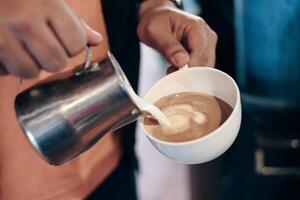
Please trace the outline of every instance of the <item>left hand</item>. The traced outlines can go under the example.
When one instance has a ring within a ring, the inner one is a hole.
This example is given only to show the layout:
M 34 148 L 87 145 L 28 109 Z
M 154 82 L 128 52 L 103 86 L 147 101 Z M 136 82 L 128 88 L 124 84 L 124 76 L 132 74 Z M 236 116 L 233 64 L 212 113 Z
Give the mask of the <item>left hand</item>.
M 164 1 L 158 5 L 156 4 L 150 4 L 156 0 L 148 0 L 143 3 L 140 10 L 140 19 L 137 31 L 141 41 L 153 48 L 165 56 L 168 61 L 175 67 L 182 67 L 187 64 L 190 66 L 204 66 L 213 67 L 215 63 L 215 54 L 217 39 L 217 35 L 206 23 L 203 19 L 197 16 L 187 13 L 176 8 L 175 7 L 172 2 Z

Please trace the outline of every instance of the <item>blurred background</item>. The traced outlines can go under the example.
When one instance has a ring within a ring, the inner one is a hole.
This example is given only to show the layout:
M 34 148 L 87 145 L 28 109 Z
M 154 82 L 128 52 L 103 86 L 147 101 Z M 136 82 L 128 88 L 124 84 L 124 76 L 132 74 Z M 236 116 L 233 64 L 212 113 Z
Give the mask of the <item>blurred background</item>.
M 216 67 L 231 75 L 237 82 L 241 90 L 243 111 L 243 117 L 241 129 L 237 139 L 231 148 L 219 158 L 206 164 L 188 166 L 179 164 L 166 158 L 156 151 L 146 139 L 141 131 L 137 129 L 138 142 L 136 148 L 140 162 L 140 169 L 137 175 L 139 199 L 144 200 L 274 200 L 300 200 L 300 194 L 300 0 L 183 0 L 185 10 L 203 17 L 207 22 L 218 34 L 217 59 Z M 142 96 L 155 82 L 165 75 L 166 63 L 159 55 L 147 47 L 143 45 L 139 92 Z

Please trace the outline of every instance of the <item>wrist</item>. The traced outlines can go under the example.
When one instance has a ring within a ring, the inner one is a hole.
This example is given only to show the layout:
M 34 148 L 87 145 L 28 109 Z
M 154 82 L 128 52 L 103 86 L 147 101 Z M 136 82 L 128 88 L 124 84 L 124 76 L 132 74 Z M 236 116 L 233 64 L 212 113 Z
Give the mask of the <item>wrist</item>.
M 179 7 L 175 1 L 177 0 L 173 0 L 145 0 L 139 5 L 138 14 L 139 12 L 139 16 L 141 16 L 147 12 L 157 7 L 165 6 L 168 7 L 175 8 L 179 8 Z

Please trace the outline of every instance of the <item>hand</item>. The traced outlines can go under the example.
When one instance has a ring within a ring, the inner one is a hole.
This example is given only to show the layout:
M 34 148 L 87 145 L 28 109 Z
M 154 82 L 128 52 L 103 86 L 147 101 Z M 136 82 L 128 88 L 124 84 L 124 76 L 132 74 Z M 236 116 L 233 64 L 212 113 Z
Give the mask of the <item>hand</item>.
M 87 44 L 94 45 L 98 45 L 102 39 L 101 35 L 90 28 L 79 18 L 63 0 L 0 0 L 0 74 L 8 73 L 23 78 L 33 78 L 39 75 L 40 68 L 50 72 L 55 72 L 60 70 L 67 64 L 68 58 L 80 53 L 84 49 Z
M 213 67 L 215 63 L 215 53 L 217 38 L 216 33 L 206 24 L 204 20 L 197 16 L 192 15 L 175 8 L 171 2 L 164 1 L 164 3 L 153 5 L 154 0 L 148 0 L 143 3 L 140 10 L 140 19 L 137 32 L 140 40 L 151 47 L 152 47 L 165 56 L 170 63 L 176 67 L 181 67 L 187 64 L 190 66 L 206 66 Z

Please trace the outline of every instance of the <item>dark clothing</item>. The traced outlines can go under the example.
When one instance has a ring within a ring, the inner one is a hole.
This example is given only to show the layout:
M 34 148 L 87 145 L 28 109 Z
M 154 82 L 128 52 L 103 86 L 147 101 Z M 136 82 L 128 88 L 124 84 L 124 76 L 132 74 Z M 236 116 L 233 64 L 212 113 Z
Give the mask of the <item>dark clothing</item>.
M 218 41 L 216 49 L 216 64 L 217 68 L 227 73 L 233 77 L 235 77 L 235 60 L 234 55 L 235 51 L 234 31 L 233 8 L 233 0 L 198 0 L 201 6 L 202 10 L 201 16 L 218 35 Z
M 134 169 L 130 166 L 123 164 L 121 164 L 92 194 L 86 199 L 89 200 L 121 200 L 119 199 L 126 200 L 136 200 L 137 198 L 136 190 L 135 185 L 135 178 Z
M 110 49 L 113 54 L 121 66 L 131 84 L 135 91 L 137 91 L 139 68 L 139 60 L 140 56 L 139 41 L 136 32 L 137 21 L 136 14 L 136 7 L 138 0 L 102 0 L 103 12 L 109 39 Z M 121 142 L 122 144 L 123 156 L 117 169 L 113 172 L 111 176 L 106 179 L 87 199 L 92 200 L 98 199 L 113 200 L 125 199 L 128 200 L 133 200 L 137 199 L 136 195 L 134 171 L 137 169 L 137 161 L 134 150 L 135 136 L 135 123 L 134 123 L 122 128 Z
M 103 11 L 107 30 L 109 38 L 109 42 L 111 50 L 113 54 L 119 62 L 127 77 L 135 91 L 137 91 L 139 68 L 139 59 L 140 55 L 139 42 L 136 32 L 137 20 L 135 12 L 136 6 L 138 0 L 102 0 Z M 135 123 L 133 123 L 123 128 L 122 129 L 122 135 L 123 157 L 122 161 L 137 168 L 137 163 L 136 159 L 134 155 L 135 127 Z

